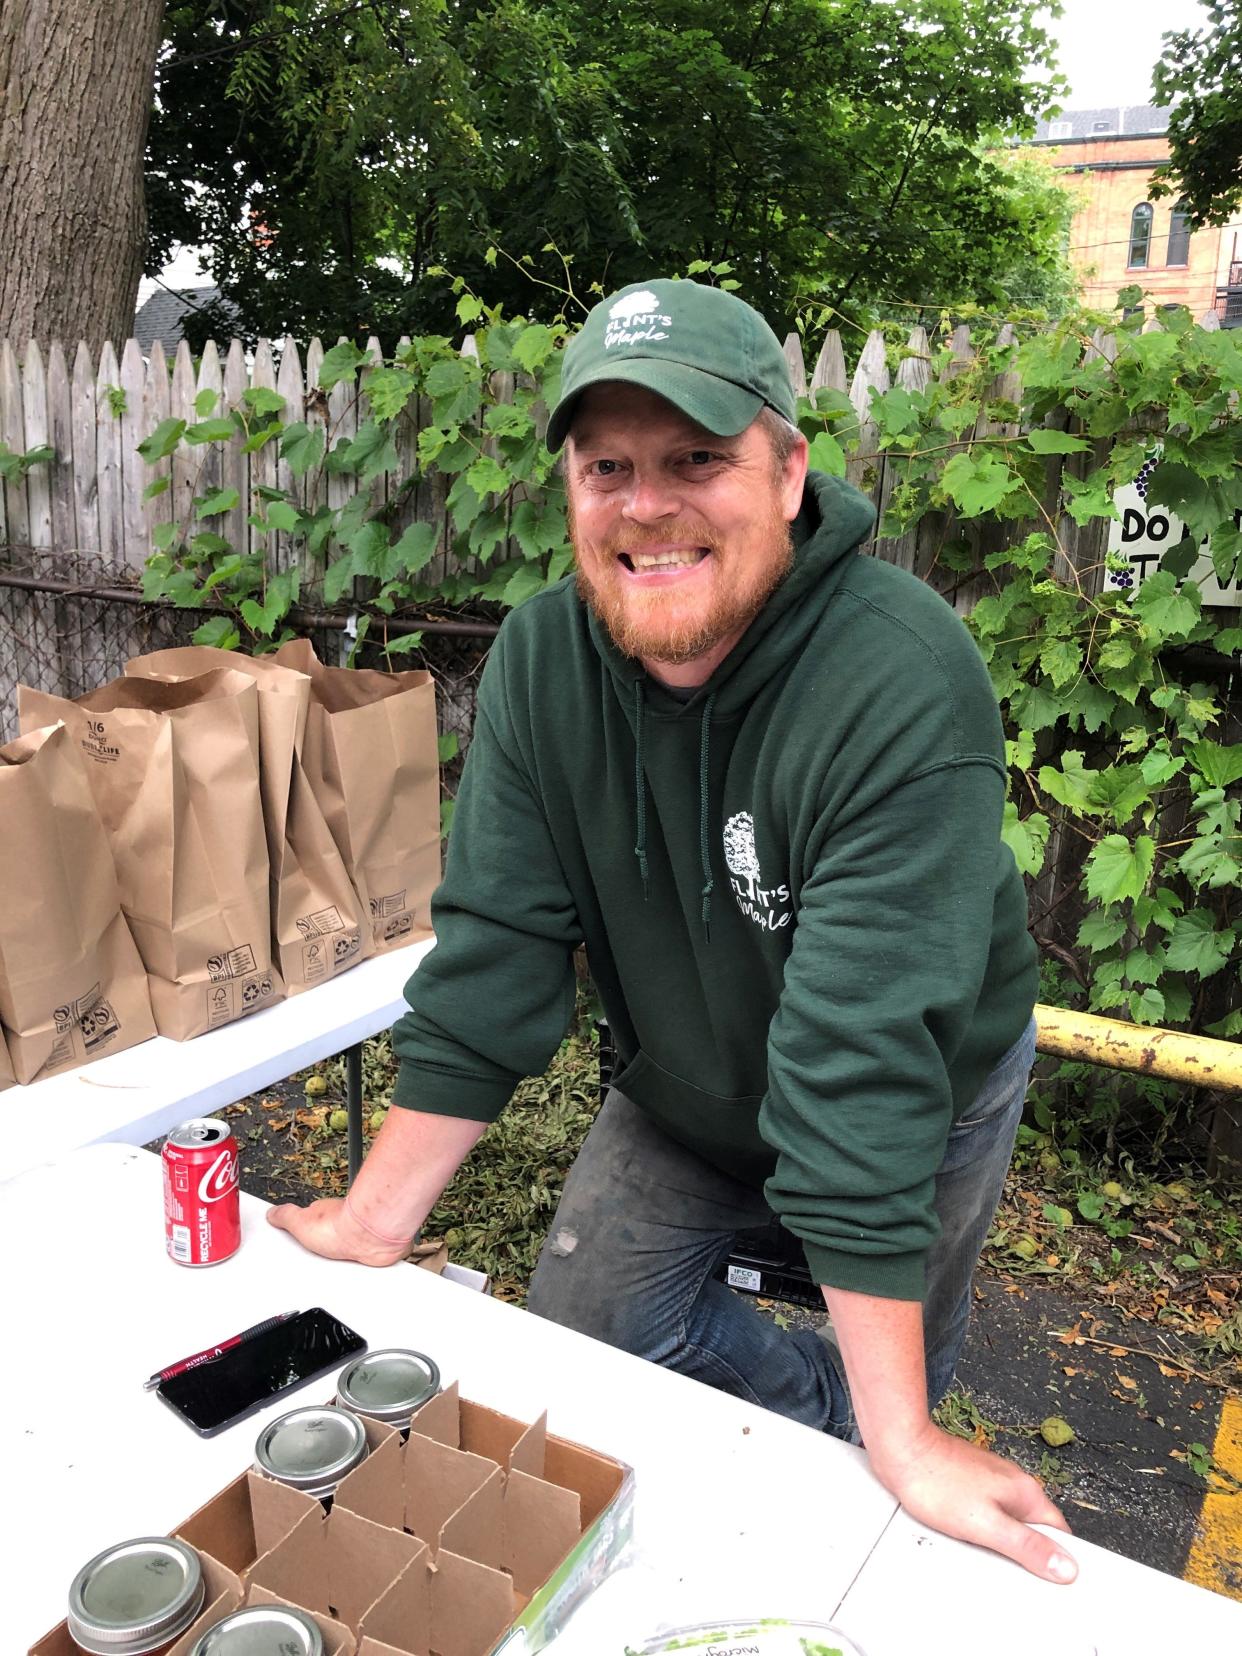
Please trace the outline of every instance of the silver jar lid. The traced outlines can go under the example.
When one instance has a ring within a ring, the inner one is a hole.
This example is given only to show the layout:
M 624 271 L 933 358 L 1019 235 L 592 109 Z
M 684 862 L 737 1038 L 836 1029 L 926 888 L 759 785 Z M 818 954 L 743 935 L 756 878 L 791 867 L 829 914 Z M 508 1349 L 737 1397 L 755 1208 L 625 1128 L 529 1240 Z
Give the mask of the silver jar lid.
M 256 1442 L 255 1452 L 258 1469 L 278 1481 L 321 1498 L 332 1493 L 343 1477 L 368 1456 L 368 1446 L 361 1418 L 347 1411 L 330 1405 L 304 1407 L 290 1411 L 264 1427 Z
M 323 1656 L 325 1646 L 321 1630 L 309 1615 L 293 1607 L 273 1604 L 244 1607 L 227 1615 L 201 1636 L 192 1648 L 190 1656 Z
M 408 1425 L 414 1411 L 440 1390 L 440 1371 L 433 1358 L 410 1349 L 390 1348 L 369 1352 L 355 1359 L 342 1370 L 337 1383 L 337 1401 L 345 1408 L 378 1421 L 400 1427 Z
M 166 1537 L 141 1537 L 115 1544 L 96 1555 L 78 1572 L 69 1589 L 67 1625 L 72 1638 L 84 1650 L 100 1656 L 137 1656 L 157 1649 L 185 1630 L 199 1613 L 205 1592 L 198 1554 L 185 1543 Z

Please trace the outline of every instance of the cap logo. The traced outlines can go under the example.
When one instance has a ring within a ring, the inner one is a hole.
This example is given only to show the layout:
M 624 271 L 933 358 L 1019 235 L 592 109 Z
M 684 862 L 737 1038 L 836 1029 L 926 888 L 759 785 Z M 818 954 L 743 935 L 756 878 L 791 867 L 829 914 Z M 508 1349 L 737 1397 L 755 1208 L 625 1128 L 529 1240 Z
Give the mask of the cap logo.
M 658 341 L 668 337 L 664 330 L 672 326 L 672 317 L 658 311 L 659 297 L 648 289 L 622 295 L 610 306 L 604 341 L 605 351 L 620 345 L 630 345 L 646 341 Z

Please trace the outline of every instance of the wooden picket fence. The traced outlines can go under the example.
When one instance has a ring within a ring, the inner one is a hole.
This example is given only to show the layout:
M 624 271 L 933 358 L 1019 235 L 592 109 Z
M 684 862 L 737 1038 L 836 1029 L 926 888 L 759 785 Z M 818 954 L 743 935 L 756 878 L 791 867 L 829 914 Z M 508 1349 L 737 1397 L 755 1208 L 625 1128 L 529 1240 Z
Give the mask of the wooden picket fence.
M 298 564 L 305 590 L 312 590 L 323 569 L 287 532 L 256 538 L 248 517 L 262 509 L 261 487 L 286 489 L 306 508 L 342 505 L 356 489 L 353 478 L 317 469 L 296 481 L 272 444 L 246 455 L 238 438 L 226 445 L 180 445 L 171 456 L 150 467 L 137 452 L 137 444 L 169 415 L 195 422 L 195 399 L 207 389 L 218 394 L 215 413 L 237 407 L 249 387 L 267 387 L 284 396 L 287 416 L 323 430 L 329 446 L 352 435 L 367 414 L 365 391 L 345 381 L 325 393 L 317 387 L 324 346 L 314 338 L 304 352 L 288 337 L 276 345 L 263 339 L 251 355 L 236 338 L 223 353 L 209 340 L 197 362 L 183 340 L 170 368 L 158 342 L 146 357 L 134 338 L 119 353 L 105 343 L 96 365 L 83 342 L 71 354 L 57 341 L 44 354 L 36 343 L 0 342 L 0 443 L 18 454 L 47 444 L 55 458 L 32 466 L 24 479 L 0 483 L 0 624 L 33 683 L 77 685 L 92 674 L 74 657 L 81 628 L 70 624 L 49 630 L 32 615 L 29 626 L 14 580 L 28 583 L 58 560 L 72 559 L 75 589 L 135 587 L 159 522 L 187 519 L 193 497 L 218 488 L 237 488 L 238 504 L 211 525 L 240 551 L 261 547 L 270 573 Z M 828 387 L 848 394 L 860 420 L 862 441 L 847 475 L 883 512 L 896 484 L 896 467 L 876 446 L 870 394 L 891 386 L 885 337 L 873 331 L 850 371 L 842 338 L 827 332 L 809 372 L 801 340 L 792 333 L 784 343 L 792 384 L 800 394 Z M 394 528 L 425 520 L 439 529 L 438 553 L 425 574 L 433 582 L 453 568 L 443 478 L 416 476 L 417 440 L 430 411 L 424 402 L 402 417 L 396 437 L 400 469 L 371 485 L 376 506 L 392 498 Z M 1083 454 L 1047 457 L 1041 511 L 1056 528 L 1064 551 L 1060 574 L 1095 590 L 1101 581 L 1108 523 L 1098 518 L 1081 527 L 1059 509 L 1063 468 L 1080 477 L 1107 457 L 1107 440 Z M 933 583 L 960 611 L 968 610 L 984 587 L 979 577 L 957 577 L 938 562 L 947 537 L 958 532 L 950 518 L 932 514 L 903 537 L 874 539 L 867 549 Z M 930 384 L 935 353 L 922 327 L 912 330 L 894 378 L 898 386 L 917 392 Z M 961 374 L 975 358 L 968 328 L 962 327 L 950 339 L 945 376 Z M 1011 373 L 992 383 L 993 398 L 1017 404 L 1022 388 Z M 0 708 L 9 702 L 5 652 L 0 647 Z M 158 477 L 168 477 L 170 490 L 147 501 L 144 491 Z M 1112 336 L 1097 335 L 1094 348 L 1106 356 L 1115 348 Z M 499 376 L 494 391 L 512 396 L 512 376 Z M 980 435 L 1019 429 L 980 423 Z M 983 531 L 997 543 L 1013 526 Z M 380 343 L 372 338 L 367 352 L 381 361 Z M 1220 326 L 1213 312 L 1202 325 Z M 477 351 L 469 336 L 462 352 Z
M 165 417 L 196 419 L 195 398 L 206 389 L 219 394 L 218 413 L 238 405 L 248 387 L 271 387 L 286 400 L 286 416 L 323 429 L 330 443 L 350 437 L 366 414 L 366 394 L 343 382 L 325 394 L 316 385 L 325 350 L 316 338 L 303 350 L 288 337 L 276 345 L 263 339 L 251 355 L 234 339 L 223 352 L 209 340 L 197 362 L 182 340 L 170 367 L 159 342 L 145 358 L 136 340 L 126 341 L 119 356 L 105 343 L 96 365 L 83 342 L 71 354 L 57 341 L 43 354 L 37 343 L 0 342 L 0 441 L 17 454 L 48 444 L 56 458 L 31 468 L 24 481 L 0 483 L 0 549 L 21 553 L 76 553 L 137 575 L 149 554 L 154 524 L 184 515 L 194 494 L 225 486 L 238 489 L 239 504 L 212 525 L 241 552 L 251 549 L 250 513 L 258 509 L 260 486 L 288 488 L 305 508 L 342 504 L 356 488 L 352 478 L 315 471 L 295 481 L 272 444 L 246 456 L 238 439 L 227 445 L 181 445 L 170 458 L 148 467 L 136 446 Z M 891 386 L 884 335 L 869 334 L 851 373 L 840 334 L 830 331 L 808 372 L 800 338 L 792 333 L 784 344 L 794 390 L 804 393 L 828 386 L 849 395 L 863 425 L 860 457 L 850 463 L 849 476 L 882 510 L 893 492 L 894 469 L 871 441 L 870 392 Z M 876 540 L 870 550 L 937 583 L 935 564 L 945 525 L 929 519 L 908 536 Z M 428 568 L 428 579 L 448 570 L 450 553 L 442 480 L 432 477 L 404 490 L 398 522 L 430 521 L 442 528 L 439 563 Z M 396 441 L 402 469 L 374 484 L 377 505 L 416 472 L 415 453 L 425 406 L 402 420 Z M 933 353 L 925 330 L 912 330 L 894 382 L 909 390 L 923 390 L 931 379 Z M 1067 518 L 1058 525 L 1069 556 L 1079 569 L 1099 563 L 1105 528 L 1098 522 L 1081 529 Z M 283 532 L 261 542 L 273 574 L 299 561 L 307 583 L 322 574 Z M 974 357 L 968 328 L 953 334 L 947 374 L 960 373 Z M 1055 512 L 1062 460 L 1057 456 L 1049 468 L 1047 505 Z M 1015 375 L 995 384 L 994 395 L 1015 402 L 1021 394 Z M 162 475 L 170 478 L 171 492 L 144 501 L 146 486 Z M 1086 471 L 1100 456 L 1070 456 L 1071 469 Z M 946 592 L 959 607 L 969 607 L 972 592 Z M 367 351 L 380 361 L 380 343 L 372 338 Z M 1113 341 L 1103 335 L 1096 347 L 1107 354 Z M 1203 325 L 1219 326 L 1213 312 Z
M 217 414 L 238 406 L 248 387 L 270 387 L 286 399 L 287 417 L 323 429 L 332 441 L 352 436 L 366 407 L 349 383 L 339 384 L 325 395 L 316 388 L 324 347 L 312 339 L 303 362 L 297 342 L 286 338 L 275 353 L 270 342 L 262 340 L 250 357 L 237 339 L 222 353 L 208 340 L 196 365 L 186 341 L 177 346 L 170 375 L 163 347 L 157 342 L 146 359 L 132 337 L 117 356 L 110 342 L 103 346 L 96 367 L 84 342 L 77 345 L 70 371 L 65 348 L 53 341 L 45 360 L 37 342 L 29 342 L 19 358 L 10 341 L 0 345 L 0 440 L 14 453 L 49 444 L 56 458 L 32 468 L 23 482 L 0 485 L 0 547 L 93 555 L 108 565 L 140 572 L 150 551 L 155 524 L 185 515 L 194 494 L 235 486 L 239 504 L 213 521 L 213 528 L 242 552 L 251 550 L 252 530 L 247 517 L 261 507 L 260 486 L 287 488 L 306 507 L 344 504 L 356 487 L 348 477 L 315 473 L 298 483 L 271 445 L 246 456 L 238 438 L 226 446 L 181 444 L 172 456 L 150 467 L 137 452 L 137 444 L 166 417 L 196 421 L 195 398 L 206 389 L 218 393 Z M 289 534 L 277 534 L 263 541 L 270 572 L 279 572 L 297 560 Z M 410 491 L 409 516 L 443 516 L 442 490 Z M 405 477 L 413 473 L 418 423 L 404 420 L 398 445 Z M 144 501 L 149 484 L 168 476 L 171 491 Z M 390 478 L 376 481 L 376 505 L 384 501 Z M 380 345 L 373 339 L 368 347 L 378 361 Z M 321 573 L 308 565 L 302 571 L 309 578 Z

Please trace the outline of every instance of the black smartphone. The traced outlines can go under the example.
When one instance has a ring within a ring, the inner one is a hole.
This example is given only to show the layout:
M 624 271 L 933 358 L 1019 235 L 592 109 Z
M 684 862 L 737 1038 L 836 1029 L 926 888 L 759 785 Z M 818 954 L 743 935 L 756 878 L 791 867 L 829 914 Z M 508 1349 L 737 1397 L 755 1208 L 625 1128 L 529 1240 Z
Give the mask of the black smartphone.
M 210 1361 L 161 1382 L 156 1389 L 161 1399 L 201 1436 L 213 1436 L 286 1393 L 293 1391 L 367 1349 L 367 1342 L 353 1330 L 321 1308 L 311 1308 L 235 1346 Z

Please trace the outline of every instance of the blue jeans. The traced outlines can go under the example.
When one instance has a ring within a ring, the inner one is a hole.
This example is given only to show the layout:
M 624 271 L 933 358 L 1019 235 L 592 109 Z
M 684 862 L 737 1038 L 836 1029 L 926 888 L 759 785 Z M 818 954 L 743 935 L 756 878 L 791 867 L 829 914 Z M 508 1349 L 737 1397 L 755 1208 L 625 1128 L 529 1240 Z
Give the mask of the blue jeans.
M 625 1096 L 612 1090 L 573 1165 L 534 1275 L 528 1300 L 530 1311 L 835 1436 L 855 1437 L 853 1413 L 836 1352 L 814 1329 L 783 1330 L 712 1276 L 741 1231 L 765 1224 L 771 1216 L 761 1193 L 741 1184 L 670 1139 Z M 936 1406 L 951 1382 L 968 1327 L 972 1275 L 1001 1194 L 1035 1052 L 1034 1020 L 998 1063 L 977 1098 L 951 1130 L 936 1180 L 935 1207 L 941 1231 L 928 1256 L 923 1314 L 929 1406 Z

